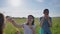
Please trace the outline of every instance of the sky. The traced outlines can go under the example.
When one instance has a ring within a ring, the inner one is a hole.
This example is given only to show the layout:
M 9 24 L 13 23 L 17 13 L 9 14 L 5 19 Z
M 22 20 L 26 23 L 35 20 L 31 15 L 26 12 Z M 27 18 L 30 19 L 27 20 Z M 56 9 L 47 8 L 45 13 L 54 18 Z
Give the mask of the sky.
M 7 16 L 18 17 L 27 17 L 29 15 L 33 15 L 35 17 L 39 17 L 43 16 L 43 10 L 45 9 L 49 9 L 49 13 L 50 11 L 49 15 L 52 17 L 60 17 L 60 0 L 0 0 L 0 12 L 4 14 L 5 16 L 9 15 Z

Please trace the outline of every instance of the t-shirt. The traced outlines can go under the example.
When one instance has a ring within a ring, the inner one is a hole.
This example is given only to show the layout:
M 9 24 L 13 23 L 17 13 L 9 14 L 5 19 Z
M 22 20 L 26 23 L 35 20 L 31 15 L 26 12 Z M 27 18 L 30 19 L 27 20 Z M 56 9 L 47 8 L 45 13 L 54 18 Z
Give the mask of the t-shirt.
M 25 24 L 23 25 L 24 27 L 24 34 L 33 34 L 33 33 L 29 26 Z M 32 25 L 33 28 L 35 28 L 35 25 Z

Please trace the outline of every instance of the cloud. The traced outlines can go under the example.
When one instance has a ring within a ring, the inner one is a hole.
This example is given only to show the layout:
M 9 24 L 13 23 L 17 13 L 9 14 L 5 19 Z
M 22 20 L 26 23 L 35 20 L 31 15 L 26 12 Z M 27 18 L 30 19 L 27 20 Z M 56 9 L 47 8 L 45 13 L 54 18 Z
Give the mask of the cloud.
M 5 11 L 5 15 L 14 16 L 14 17 L 27 17 L 29 14 L 34 15 L 35 17 L 39 17 L 43 15 L 43 12 L 40 10 L 45 8 L 45 3 L 44 3 L 44 5 L 36 6 L 36 4 L 34 5 L 34 2 L 33 3 L 31 3 L 31 0 L 26 0 L 26 1 L 24 1 L 22 0 L 22 6 L 21 5 L 19 5 L 19 2 L 17 0 L 15 0 L 15 2 L 14 2 L 14 0 L 8 0 L 8 1 L 6 1 L 6 4 L 8 5 L 7 7 L 3 7 L 3 8 L 1 8 L 3 11 Z M 54 0 L 52 2 L 50 2 L 50 6 L 52 6 L 52 8 L 57 7 L 59 6 L 60 7 L 60 3 L 59 0 L 57 1 L 57 0 Z M 42 2 L 46 2 L 44 0 L 36 0 L 37 2 L 41 2 L 43 4 Z M 17 5 L 18 4 L 19 6 L 18 7 L 15 6 L 14 8 L 14 5 L 16 5 L 14 3 L 16 2 L 17 4 L 16 4 Z M 51 16 L 54 16 L 54 14 L 51 12 L 52 13 Z M 13 4 L 9 2 L 12 1 L 13 2 Z M 7 4 L 7 3 L 10 3 L 10 4 Z M 28 3 L 28 4 L 26 4 L 26 3 Z M 27 5 L 25 6 L 25 4 Z M 37 8 L 37 10 L 35 8 Z M 50 8 L 50 7 L 47 7 Z M 30 3 L 29 2 L 30 1 Z M 25 2 L 27 2 L 25 3 Z M 31 4 L 29 5 L 29 4 Z M 30 5 L 32 5 L 30 6 Z M 43 6 L 41 7 L 41 6 Z M 34 1 L 35 1 L 35 0 Z M 17 1 L 17 2 L 16 1 Z M 47 2 L 47 1 L 46 1 Z M 24 2 L 24 3 L 23 2 Z M 49 3 L 49 2 L 48 2 Z M 13 5 L 14 4 L 14 5 Z M 37 4 L 38 5 L 38 4 Z M 35 7 L 34 6 L 35 6 Z M 44 7 L 43 7 L 44 6 Z M 40 8 L 39 7 L 40 7 Z M 52 10 L 51 10 L 52 11 Z M 56 16 L 56 15 L 55 15 Z
M 26 3 L 22 0 L 6 0 L 6 2 L 7 6 L 12 7 L 20 7 L 24 5 Z
M 28 15 L 32 15 L 36 17 L 42 16 L 42 14 L 41 10 L 35 10 L 29 9 L 25 8 L 27 9 L 21 8 L 6 8 L 8 9 L 4 8 L 2 9 L 4 10 L 6 17 L 8 15 L 14 17 L 27 17 Z

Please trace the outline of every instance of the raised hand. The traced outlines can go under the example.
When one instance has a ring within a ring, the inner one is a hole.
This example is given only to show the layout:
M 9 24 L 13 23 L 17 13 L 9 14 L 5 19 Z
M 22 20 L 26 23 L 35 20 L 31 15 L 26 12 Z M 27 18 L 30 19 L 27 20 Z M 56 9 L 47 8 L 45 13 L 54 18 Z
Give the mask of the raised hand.
M 49 16 L 48 16 L 43 17 L 47 20 L 51 20 L 49 18 Z
M 8 16 L 7 21 L 12 22 L 13 22 L 15 21 L 11 18 L 9 17 Z

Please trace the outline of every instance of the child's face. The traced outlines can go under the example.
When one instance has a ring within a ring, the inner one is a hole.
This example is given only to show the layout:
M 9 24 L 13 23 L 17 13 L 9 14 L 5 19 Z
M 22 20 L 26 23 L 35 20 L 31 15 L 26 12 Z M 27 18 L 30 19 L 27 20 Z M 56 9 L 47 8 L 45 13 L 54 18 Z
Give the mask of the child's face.
M 33 17 L 28 17 L 28 21 L 30 25 L 33 21 Z
M 46 16 L 50 15 L 49 14 L 47 11 L 43 14 Z

